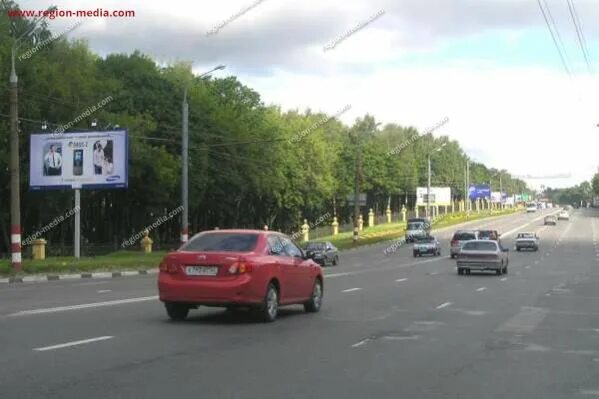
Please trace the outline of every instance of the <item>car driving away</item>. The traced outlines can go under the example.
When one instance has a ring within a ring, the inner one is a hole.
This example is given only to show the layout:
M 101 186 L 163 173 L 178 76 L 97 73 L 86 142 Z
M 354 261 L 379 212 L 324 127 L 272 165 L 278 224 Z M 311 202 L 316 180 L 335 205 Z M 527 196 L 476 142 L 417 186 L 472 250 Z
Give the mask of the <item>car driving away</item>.
M 322 303 L 323 293 L 323 279 L 321 267 L 310 258 L 286 236 L 281 233 L 257 230 L 217 230 L 198 233 L 178 250 L 167 254 L 160 264 L 158 280 L 159 298 L 164 303 L 168 316 L 175 321 L 184 320 L 190 310 L 202 305 L 227 308 L 250 307 L 262 321 L 271 322 L 275 320 L 280 306 L 296 304 L 303 304 L 306 312 L 319 312 Z
M 478 238 L 482 240 L 491 240 L 498 241 L 500 236 L 500 234 L 495 230 L 479 230 L 478 233 Z
M 509 261 L 508 256 L 508 249 L 501 246 L 499 242 L 488 240 L 473 240 L 465 243 L 457 257 L 457 269 L 459 275 L 466 274 L 470 274 L 472 270 L 479 271 L 495 271 L 498 276 L 503 273 L 507 274 Z
M 465 242 L 478 239 L 478 231 L 472 230 L 457 230 L 454 234 L 450 243 L 450 257 L 455 258 L 460 252 L 462 246 Z
M 339 257 L 338 250 L 332 243 L 327 241 L 325 242 L 311 241 L 306 244 L 305 249 L 306 255 L 322 266 L 331 265 L 335 266 L 339 264 Z
M 424 237 L 428 236 L 430 231 L 430 226 L 425 218 L 412 218 L 408 220 L 405 235 L 405 242 L 415 242 L 416 238 Z
M 564 210 L 563 210 L 559 212 L 558 216 L 558 220 L 569 220 L 569 215 L 568 211 Z
M 555 215 L 549 215 L 544 218 L 544 225 L 553 225 L 553 226 L 557 225 L 557 219 Z
M 527 213 L 532 213 L 537 211 L 537 204 L 535 203 L 528 203 L 527 206 Z
M 528 232 L 522 232 L 517 235 L 515 246 L 517 251 L 520 251 L 524 249 L 530 249 L 528 250 L 538 251 L 539 247 L 539 238 L 536 233 Z
M 429 254 L 435 256 L 441 256 L 441 247 L 440 243 L 436 237 L 432 236 L 426 236 L 422 237 L 417 237 L 415 243 L 413 247 L 413 257 L 421 256 L 424 254 Z

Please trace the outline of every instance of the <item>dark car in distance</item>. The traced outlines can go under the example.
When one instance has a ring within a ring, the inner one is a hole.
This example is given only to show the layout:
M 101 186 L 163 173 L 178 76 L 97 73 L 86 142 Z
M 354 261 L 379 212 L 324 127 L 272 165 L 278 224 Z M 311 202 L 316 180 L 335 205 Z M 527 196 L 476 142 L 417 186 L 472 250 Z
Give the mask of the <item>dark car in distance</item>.
M 338 250 L 332 243 L 327 241 L 323 242 L 316 241 L 312 241 L 307 243 L 305 247 L 306 255 L 322 266 L 332 265 L 333 266 L 337 266 L 339 263 L 339 255 Z

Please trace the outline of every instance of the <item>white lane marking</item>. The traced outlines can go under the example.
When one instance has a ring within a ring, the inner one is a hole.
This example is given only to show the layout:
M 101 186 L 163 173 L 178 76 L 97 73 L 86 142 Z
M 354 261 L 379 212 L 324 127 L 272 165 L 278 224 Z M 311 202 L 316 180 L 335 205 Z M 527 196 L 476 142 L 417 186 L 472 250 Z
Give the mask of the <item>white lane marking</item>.
M 403 278 L 395 280 L 397 282 L 401 282 L 409 280 L 406 278 Z
M 544 319 L 548 313 L 548 310 L 544 308 L 532 307 L 523 306 L 519 313 L 512 317 L 499 327 L 496 331 L 500 332 L 525 333 L 531 333 Z
M 59 349 L 69 347 L 86 344 L 94 342 L 102 341 L 107 340 L 114 338 L 113 336 L 103 336 L 99 337 L 81 340 L 69 342 L 61 344 L 44 347 L 36 348 L 32 350 L 39 351 L 45 351 Z
M 499 280 L 501 281 L 505 281 L 508 279 L 505 277 L 501 279 Z
M 361 288 L 359 288 L 355 287 L 357 288 L 352 288 L 344 290 L 340 291 L 344 293 L 345 293 L 357 291 L 361 290 Z
M 365 344 L 371 340 L 370 338 L 366 338 L 350 346 L 354 348 L 361 346 Z
M 428 273 L 428 275 L 433 276 L 433 275 L 437 275 L 439 273 L 437 272 L 432 272 Z
M 486 290 L 486 287 L 481 287 L 477 289 L 476 288 L 476 292 L 481 292 Z
M 446 302 L 436 307 L 437 310 L 442 309 L 451 305 L 453 303 L 449 302 Z
M 344 276 L 352 274 L 353 273 L 346 272 L 344 273 L 339 273 L 325 274 L 324 277 L 327 278 L 332 278 L 337 277 Z
M 106 290 L 99 290 L 96 292 L 101 294 L 104 293 L 108 293 L 113 291 L 109 289 L 104 289 Z
M 588 395 L 599 396 L 599 390 L 580 390 L 580 393 L 583 395 Z
M 60 312 L 66 311 L 83 309 L 110 306 L 148 301 L 153 301 L 158 299 L 158 296 L 149 296 L 147 297 L 130 298 L 128 299 L 107 301 L 68 306 L 55 307 L 51 308 L 45 308 L 21 311 L 8 315 L 10 316 L 22 316 L 40 314 Z
M 527 269 L 530 269 L 531 267 L 532 266 L 528 265 L 523 268 Z

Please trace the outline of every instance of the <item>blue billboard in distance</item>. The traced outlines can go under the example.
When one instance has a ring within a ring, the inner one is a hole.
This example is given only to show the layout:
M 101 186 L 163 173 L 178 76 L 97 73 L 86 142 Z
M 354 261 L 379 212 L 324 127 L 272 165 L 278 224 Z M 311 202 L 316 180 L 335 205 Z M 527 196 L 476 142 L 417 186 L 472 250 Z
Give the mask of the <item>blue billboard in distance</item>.
M 491 193 L 490 186 L 487 184 L 482 184 L 480 185 L 470 185 L 469 190 L 469 199 L 473 201 L 479 199 L 489 198 L 491 197 Z

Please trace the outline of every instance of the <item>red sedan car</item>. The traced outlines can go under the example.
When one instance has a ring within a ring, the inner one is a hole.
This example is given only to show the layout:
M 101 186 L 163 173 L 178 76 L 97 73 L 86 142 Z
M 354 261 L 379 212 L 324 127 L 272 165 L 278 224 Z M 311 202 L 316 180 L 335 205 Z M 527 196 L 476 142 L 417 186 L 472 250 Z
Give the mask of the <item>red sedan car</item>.
M 199 233 L 193 237 L 177 251 L 167 254 L 160 264 L 158 281 L 159 297 L 165 305 L 168 316 L 173 320 L 183 320 L 187 317 L 189 310 L 201 305 L 232 308 L 239 307 L 250 307 L 255 309 L 263 321 L 272 322 L 277 317 L 279 306 L 295 304 L 303 304 L 306 312 L 318 312 L 322 304 L 323 292 L 323 279 L 321 267 L 311 259 L 286 236 L 276 232 L 257 230 L 216 230 Z

